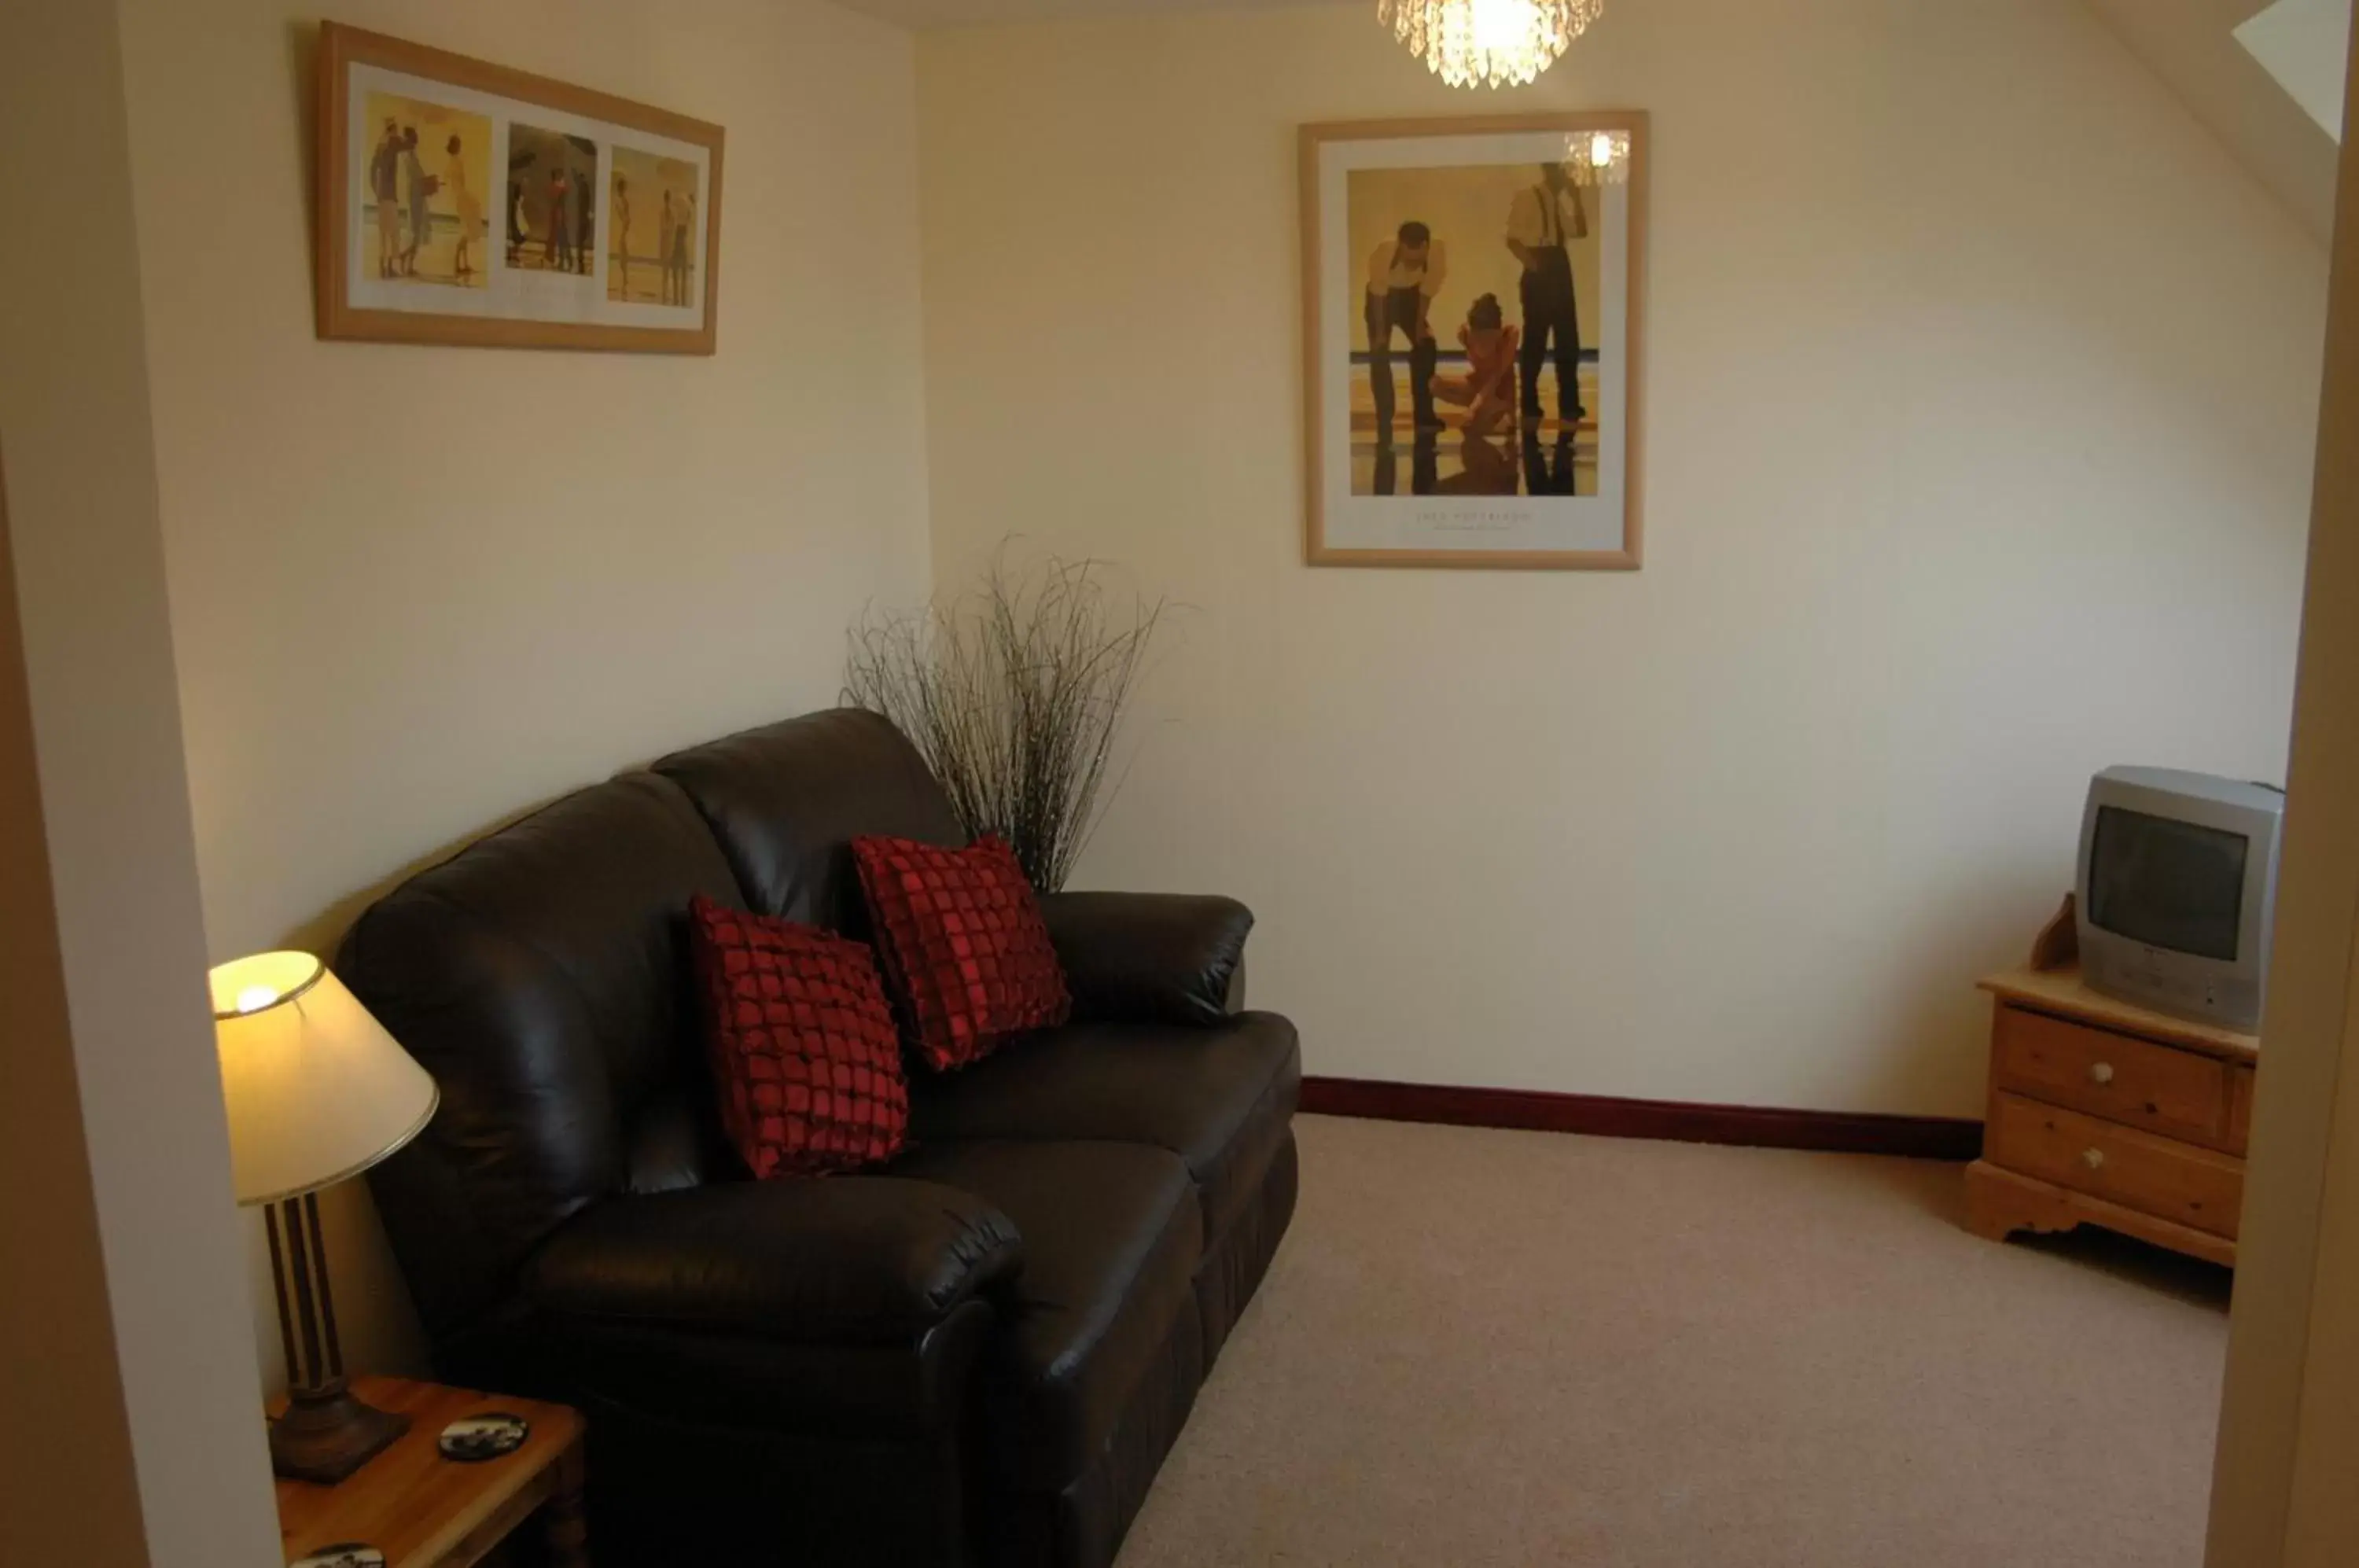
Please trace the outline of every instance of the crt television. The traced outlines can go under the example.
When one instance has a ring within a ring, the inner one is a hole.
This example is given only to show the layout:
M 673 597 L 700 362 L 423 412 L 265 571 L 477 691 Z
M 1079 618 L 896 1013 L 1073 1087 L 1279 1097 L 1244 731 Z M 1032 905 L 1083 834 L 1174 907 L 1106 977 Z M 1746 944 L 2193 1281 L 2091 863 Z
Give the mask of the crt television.
M 2269 786 L 2171 769 L 2116 766 L 2095 775 L 2089 788 L 2079 847 L 2076 931 L 2085 983 L 2101 992 L 2180 1017 L 2243 1031 L 2256 1030 L 2261 1013 L 2278 855 L 2284 795 Z

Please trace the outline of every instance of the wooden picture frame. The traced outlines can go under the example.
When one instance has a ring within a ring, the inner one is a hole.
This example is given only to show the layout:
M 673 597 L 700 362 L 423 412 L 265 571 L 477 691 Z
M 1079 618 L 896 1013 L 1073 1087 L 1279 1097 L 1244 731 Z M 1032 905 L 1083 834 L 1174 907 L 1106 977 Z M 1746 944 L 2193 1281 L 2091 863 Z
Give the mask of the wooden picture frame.
M 718 125 L 628 100 L 340 24 L 322 22 L 316 52 L 317 127 L 315 282 L 317 334 L 321 339 L 712 354 L 716 348 L 724 131 Z
M 1649 118 L 1642 109 L 1311 124 L 1299 127 L 1304 374 L 1305 557 L 1310 565 L 1632 571 L 1643 564 L 1643 335 Z M 1528 398 L 1553 377 L 1560 406 L 1532 417 Z M 1392 377 L 1403 360 L 1409 369 L 1406 411 Z M 1527 342 L 1542 347 L 1538 376 L 1524 363 Z

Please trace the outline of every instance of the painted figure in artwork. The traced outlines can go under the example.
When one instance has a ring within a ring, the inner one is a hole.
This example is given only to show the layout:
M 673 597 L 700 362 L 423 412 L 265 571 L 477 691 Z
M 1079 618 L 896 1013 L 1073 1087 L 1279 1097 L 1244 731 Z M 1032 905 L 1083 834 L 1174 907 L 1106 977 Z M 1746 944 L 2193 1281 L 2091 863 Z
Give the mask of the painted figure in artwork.
M 1442 287 L 1448 273 L 1446 249 L 1424 223 L 1413 220 L 1400 223 L 1394 238 L 1375 245 L 1367 259 L 1364 313 L 1369 353 L 1371 385 L 1379 441 L 1389 441 L 1396 408 L 1392 341 L 1396 331 L 1407 336 L 1409 349 L 1409 381 L 1414 424 L 1418 430 L 1439 430 L 1431 385 L 1439 355 L 1429 317 L 1433 297 Z
M 669 305 L 676 302 L 673 296 L 675 213 L 677 200 L 675 193 L 668 188 L 663 193 L 658 230 L 658 250 L 662 278 L 663 303 Z
M 1526 419 L 1536 421 L 1545 417 L 1539 395 L 1539 376 L 1553 343 L 1560 419 L 1566 424 L 1577 423 L 1588 411 L 1580 403 L 1578 368 L 1581 354 L 1579 320 L 1569 241 L 1587 238 L 1589 223 L 1581 194 L 1560 162 L 1540 164 L 1540 181 L 1519 191 L 1512 201 L 1506 222 L 1506 245 L 1523 267 L 1520 288 L 1523 323 L 1521 355 L 1521 409 Z
M 360 214 L 375 231 L 377 253 L 375 278 L 411 285 L 483 289 L 488 270 L 478 245 L 493 186 L 488 157 L 492 143 L 492 122 L 475 112 L 422 96 L 372 92 L 367 100 L 365 124 L 383 125 L 382 134 L 353 169 L 353 180 L 365 183 Z
M 1519 475 L 1514 459 L 1506 449 L 1485 437 L 1468 432 L 1458 452 L 1458 473 L 1432 481 L 1427 493 L 1440 495 L 1512 495 L 1517 493 Z
M 399 251 L 399 185 L 402 142 L 397 124 L 388 117 L 369 165 L 370 187 L 375 204 L 375 227 L 378 245 L 377 277 L 395 277 Z
M 687 306 L 692 294 L 698 244 L 695 229 L 701 171 L 693 161 L 646 147 L 619 143 L 614 145 L 605 193 L 607 202 L 603 241 L 607 260 L 604 292 L 609 300 L 644 305 Z
M 1574 495 L 1581 493 L 1575 436 L 1570 429 L 1560 429 L 1551 444 L 1544 449 L 1538 421 L 1531 421 L 1523 430 L 1521 453 L 1526 477 L 1526 493 L 1531 495 Z
M 550 169 L 545 197 L 545 227 L 543 240 L 543 265 L 550 270 L 571 270 L 572 226 L 570 218 L 569 198 L 571 188 L 565 170 L 560 167 Z
M 401 256 L 401 271 L 406 275 L 415 275 L 419 254 L 429 243 L 431 221 L 431 197 L 439 182 L 426 171 L 419 154 L 419 133 L 414 125 L 403 128 L 402 166 L 409 218 L 407 244 Z
M 592 171 L 585 170 L 572 181 L 574 231 L 572 251 L 573 270 L 586 276 L 592 272 L 594 256 L 596 202 Z
M 597 270 L 600 148 L 596 142 L 581 135 L 511 121 L 507 131 L 506 167 L 512 188 L 509 218 L 511 254 L 509 265 L 519 269 L 584 275 Z
M 627 299 L 629 269 L 628 238 L 631 223 L 631 207 L 626 177 L 617 172 L 613 179 L 613 191 L 609 208 L 613 266 L 618 270 L 619 282 L 614 285 L 620 298 Z
M 1495 295 L 1487 293 L 1476 298 L 1456 336 L 1467 356 L 1468 371 L 1464 378 L 1436 376 L 1434 393 L 1442 401 L 1468 409 L 1463 430 L 1471 437 L 1484 437 L 1504 422 L 1513 424 L 1519 333 L 1516 328 L 1504 323 L 1502 308 Z
M 669 204 L 666 222 L 669 232 L 668 258 L 667 302 L 685 306 L 690 303 L 690 277 L 691 268 L 694 197 L 692 192 L 684 192 Z
M 473 273 L 471 245 L 476 231 L 483 226 L 484 214 L 481 198 L 468 183 L 462 137 L 455 134 L 448 138 L 442 183 L 451 191 L 458 215 L 458 234 L 454 260 L 454 276 L 463 280 Z

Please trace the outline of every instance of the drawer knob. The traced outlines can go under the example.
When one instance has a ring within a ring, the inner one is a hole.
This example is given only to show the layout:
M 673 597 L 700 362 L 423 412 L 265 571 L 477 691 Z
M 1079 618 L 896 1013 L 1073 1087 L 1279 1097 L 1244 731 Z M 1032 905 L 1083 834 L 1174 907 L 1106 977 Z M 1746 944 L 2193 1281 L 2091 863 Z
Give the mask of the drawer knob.
M 2106 1160 L 2103 1149 L 2092 1147 L 2083 1150 L 2080 1157 L 2082 1163 L 2091 1171 L 2101 1169 Z
M 2093 1083 L 2100 1085 L 2108 1084 L 2114 1079 L 2114 1069 L 2109 1062 L 2099 1062 L 2092 1064 L 2089 1069 L 2089 1078 Z

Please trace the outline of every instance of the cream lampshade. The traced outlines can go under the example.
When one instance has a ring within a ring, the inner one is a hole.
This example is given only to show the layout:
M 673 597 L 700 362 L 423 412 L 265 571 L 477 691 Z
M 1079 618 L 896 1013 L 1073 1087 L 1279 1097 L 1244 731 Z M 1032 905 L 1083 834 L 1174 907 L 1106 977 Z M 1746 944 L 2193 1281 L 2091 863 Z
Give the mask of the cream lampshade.
M 439 1102 L 435 1083 L 317 958 L 306 953 L 262 953 L 222 965 L 210 973 L 223 1090 L 230 1122 L 235 1195 L 241 1205 L 270 1203 L 313 1192 L 361 1173 L 409 1141 L 424 1127 Z
M 329 1484 L 341 1480 L 402 1433 L 408 1420 L 363 1404 L 346 1389 L 316 1196 L 318 1191 L 360 1173 L 409 1142 L 429 1121 L 440 1099 L 435 1083 L 315 956 L 280 951 L 240 959 L 210 971 L 218 1053 L 232 1144 L 234 1186 L 239 1204 L 264 1206 L 289 1388 L 289 1407 L 270 1426 L 273 1464 L 282 1475 Z

